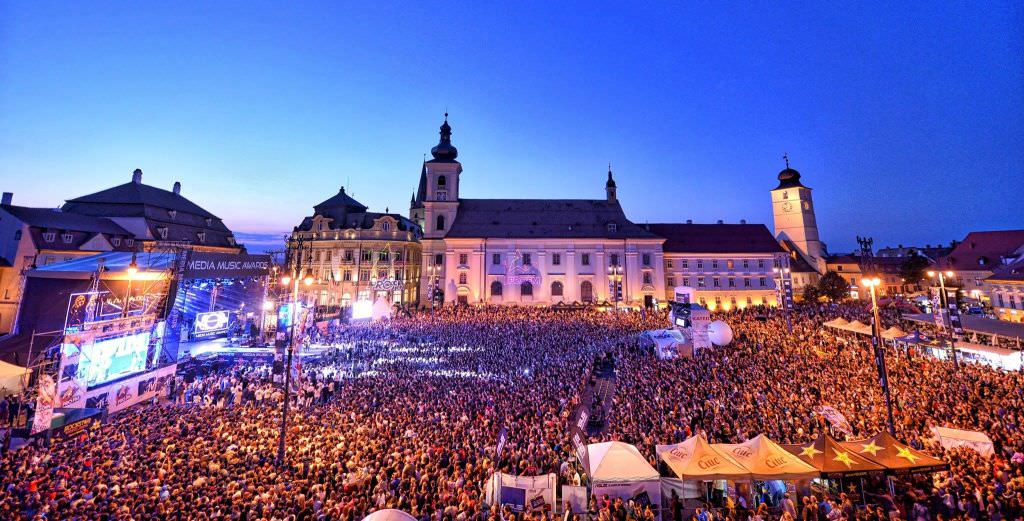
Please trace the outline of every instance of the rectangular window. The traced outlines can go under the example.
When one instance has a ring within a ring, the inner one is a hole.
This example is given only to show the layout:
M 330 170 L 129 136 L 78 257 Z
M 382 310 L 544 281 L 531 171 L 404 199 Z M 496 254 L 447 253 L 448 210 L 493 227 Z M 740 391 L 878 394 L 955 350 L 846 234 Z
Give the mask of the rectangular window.
M 368 270 L 360 270 L 359 276 L 359 280 L 362 281 L 368 281 L 370 277 L 370 271 Z
M 749 278 L 745 278 L 743 279 L 744 287 L 749 287 L 751 286 Z
M 762 287 L 766 287 L 767 285 L 766 283 L 767 281 L 765 277 L 760 277 L 759 280 L 759 286 Z
M 56 237 L 56 233 L 54 232 L 44 232 L 42 235 L 44 241 L 48 242 L 52 242 L 54 241 Z
M 644 272 L 643 274 L 642 281 L 643 279 L 643 284 L 651 284 L 652 282 L 652 278 L 650 272 Z
M 445 191 L 438 191 L 437 194 L 437 199 L 440 201 L 446 201 L 447 199 L 447 192 Z
M 749 260 L 747 259 L 743 259 L 742 264 L 744 269 L 749 268 Z
M 758 259 L 758 268 L 764 269 L 765 265 L 764 259 Z
M 379 280 L 383 280 L 387 279 L 387 270 L 378 270 L 377 275 L 377 279 Z
M 705 277 L 698 277 L 696 278 L 698 285 L 699 288 L 703 288 L 706 287 L 706 282 Z
M 344 254 L 343 256 L 345 261 L 350 263 L 353 259 L 353 251 L 351 250 L 343 250 Z
M 703 261 L 702 259 L 698 259 L 696 265 L 697 269 L 703 269 Z
M 439 253 L 438 253 L 434 255 L 434 265 L 437 266 L 441 266 L 443 263 L 443 254 Z
M 497 253 L 493 253 L 495 254 L 492 254 L 492 264 L 495 265 L 500 265 L 501 263 L 501 254 Z
M 612 253 L 610 256 L 610 260 L 609 264 L 612 266 L 618 266 L 619 264 L 619 257 L 617 253 Z
M 645 253 L 643 254 L 642 255 L 642 262 L 643 266 L 650 266 L 651 258 L 649 253 Z
M 590 264 L 590 257 L 589 253 L 582 253 L 581 256 L 581 264 L 585 266 L 589 266 Z
M 343 281 L 347 282 L 352 280 L 352 271 L 350 270 L 345 270 L 343 273 Z
M 688 286 L 690 285 L 690 281 L 689 277 L 684 277 L 682 280 L 682 285 L 684 286 Z
M 747 298 L 746 296 L 746 301 L 748 306 L 750 306 L 753 304 L 752 299 L 749 295 Z
M 714 277 L 713 280 L 713 287 L 720 287 L 720 281 L 719 277 Z
M 332 258 L 332 251 L 327 249 L 324 253 L 324 260 L 328 262 L 330 262 Z
M 667 268 L 671 269 L 672 267 L 673 269 L 673 262 L 671 259 L 667 259 L 666 262 Z
M 683 259 L 681 262 L 681 267 L 684 269 L 688 269 L 688 261 L 687 259 Z
M 675 287 L 675 278 L 670 276 L 670 277 L 667 278 L 667 285 L 670 287 Z
M 717 270 L 719 267 L 719 263 L 717 259 L 713 259 L 715 260 L 712 260 L 712 269 L 713 269 Z
M 561 257 L 560 253 L 553 253 L 552 256 L 552 265 L 561 265 Z
M 369 250 L 363 250 L 361 253 L 361 257 L 362 261 L 367 262 L 371 262 L 372 260 L 372 252 Z
M 320 261 L 321 257 L 321 252 L 318 250 L 314 252 L 313 256 L 313 260 L 316 261 Z
M 735 280 L 733 277 L 729 277 L 728 280 L 728 287 L 735 287 Z
M 528 266 L 532 264 L 531 254 L 527 253 L 523 253 L 522 256 L 522 263 L 524 266 Z
M 467 266 L 468 264 L 468 254 L 463 253 L 459 253 L 459 265 L 462 266 Z
M 112 246 L 116 247 L 120 246 L 121 240 L 120 238 L 113 238 L 111 242 L 112 244 Z

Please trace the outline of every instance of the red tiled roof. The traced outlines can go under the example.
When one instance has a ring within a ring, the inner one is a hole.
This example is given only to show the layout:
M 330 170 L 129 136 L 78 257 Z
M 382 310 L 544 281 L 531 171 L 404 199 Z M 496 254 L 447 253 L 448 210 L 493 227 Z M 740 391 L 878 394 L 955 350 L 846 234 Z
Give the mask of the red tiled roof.
M 1008 230 L 1002 231 L 970 232 L 960 244 L 947 256 L 940 259 L 939 263 L 944 269 L 963 270 L 992 270 L 1000 266 L 1003 257 L 1010 256 L 1024 246 L 1024 230 Z
M 778 242 L 764 224 L 682 224 L 660 223 L 644 225 L 644 228 L 657 235 L 666 239 L 663 248 L 666 253 L 783 253 L 784 251 Z

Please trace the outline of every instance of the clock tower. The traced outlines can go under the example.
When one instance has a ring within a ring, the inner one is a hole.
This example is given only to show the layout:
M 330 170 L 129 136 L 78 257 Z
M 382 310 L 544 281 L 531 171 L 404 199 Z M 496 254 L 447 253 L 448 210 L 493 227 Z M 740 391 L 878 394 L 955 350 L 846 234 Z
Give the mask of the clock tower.
M 788 242 L 797 248 L 811 265 L 820 273 L 824 273 L 825 267 L 824 251 L 819 236 L 810 188 L 803 185 L 800 180 L 800 173 L 789 167 L 788 157 L 786 157 L 786 168 L 778 174 L 779 185 L 771 191 L 773 210 L 775 236 L 779 241 Z

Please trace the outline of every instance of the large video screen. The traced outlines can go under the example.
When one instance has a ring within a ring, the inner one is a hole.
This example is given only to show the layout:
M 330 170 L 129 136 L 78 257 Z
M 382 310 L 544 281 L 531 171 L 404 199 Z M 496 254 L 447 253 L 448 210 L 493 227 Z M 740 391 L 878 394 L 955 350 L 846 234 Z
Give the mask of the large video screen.
M 122 377 L 141 372 L 145 370 L 150 339 L 150 332 L 146 331 L 132 335 L 98 340 L 90 345 L 83 346 L 79 361 L 78 372 L 78 379 L 90 387 L 96 386 Z

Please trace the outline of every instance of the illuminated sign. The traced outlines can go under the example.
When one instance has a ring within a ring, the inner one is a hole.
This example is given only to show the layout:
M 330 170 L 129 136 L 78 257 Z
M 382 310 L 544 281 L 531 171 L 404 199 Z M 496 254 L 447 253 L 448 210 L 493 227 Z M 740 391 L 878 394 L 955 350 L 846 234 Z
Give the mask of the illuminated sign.
M 195 338 L 206 338 L 216 336 L 222 334 L 226 334 L 230 320 L 228 311 L 212 311 L 214 312 L 198 313 L 195 319 Z
M 404 285 L 401 280 L 389 279 L 383 279 L 379 280 L 376 280 L 372 282 L 371 286 L 374 291 L 398 291 L 402 290 Z
M 270 265 L 270 255 L 233 254 L 212 252 L 191 252 L 186 263 L 183 276 L 190 279 L 205 278 L 226 278 L 257 277 L 267 275 Z
M 352 319 L 366 319 L 371 317 L 373 312 L 373 303 L 368 300 L 359 300 L 352 305 Z

